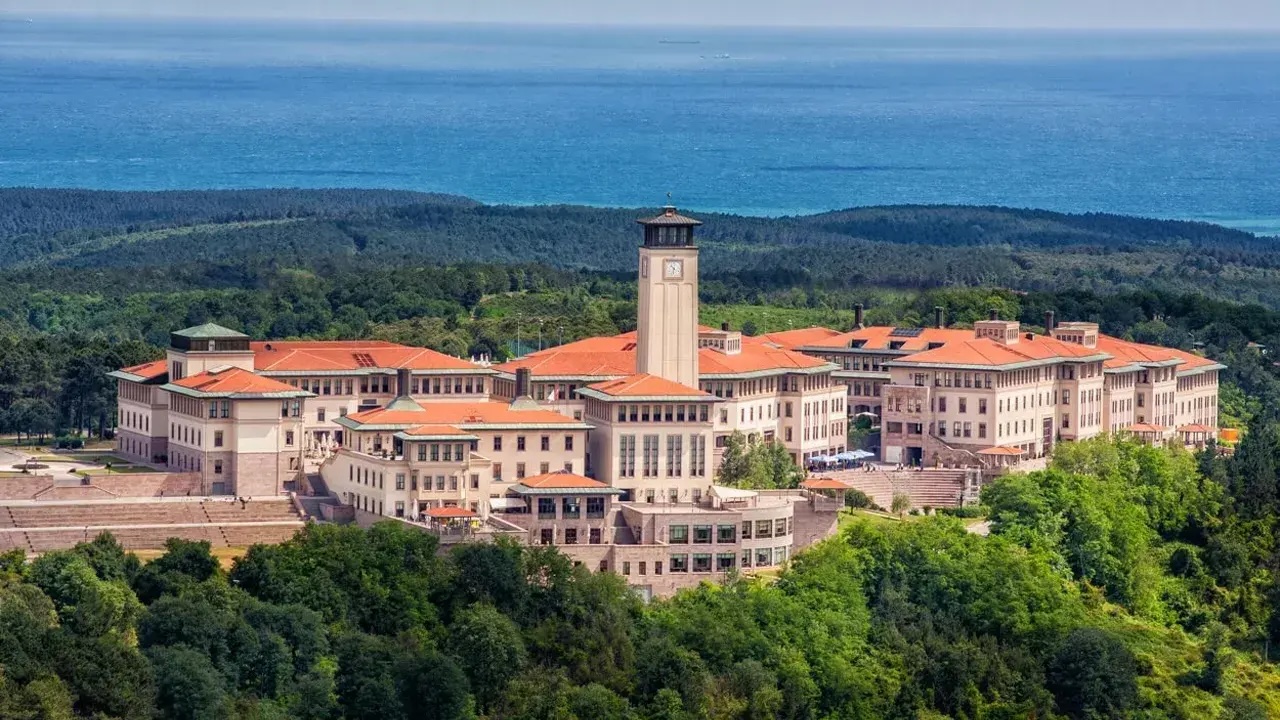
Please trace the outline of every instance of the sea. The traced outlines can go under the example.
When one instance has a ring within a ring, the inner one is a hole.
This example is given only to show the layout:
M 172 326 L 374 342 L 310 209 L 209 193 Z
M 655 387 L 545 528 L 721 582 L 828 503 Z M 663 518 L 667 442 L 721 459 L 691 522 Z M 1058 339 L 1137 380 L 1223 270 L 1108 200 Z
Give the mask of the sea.
M 641 27 L 442 25 L 402 23 L 104 20 L 0 15 L 0 185 L 129 189 L 297 187 L 377 187 L 455 193 L 489 203 L 654 206 L 670 201 L 691 210 L 781 216 L 868 205 L 958 203 L 1205 220 L 1262 234 L 1280 234 L 1280 35 L 1184 33 Z

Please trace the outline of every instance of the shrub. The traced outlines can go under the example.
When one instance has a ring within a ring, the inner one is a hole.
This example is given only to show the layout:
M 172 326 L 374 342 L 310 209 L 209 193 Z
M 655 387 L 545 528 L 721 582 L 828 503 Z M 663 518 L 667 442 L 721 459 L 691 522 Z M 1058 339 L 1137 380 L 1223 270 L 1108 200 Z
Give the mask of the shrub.
M 873 508 L 874 504 L 866 493 L 857 489 L 851 489 L 846 491 L 845 496 L 845 506 L 860 509 Z

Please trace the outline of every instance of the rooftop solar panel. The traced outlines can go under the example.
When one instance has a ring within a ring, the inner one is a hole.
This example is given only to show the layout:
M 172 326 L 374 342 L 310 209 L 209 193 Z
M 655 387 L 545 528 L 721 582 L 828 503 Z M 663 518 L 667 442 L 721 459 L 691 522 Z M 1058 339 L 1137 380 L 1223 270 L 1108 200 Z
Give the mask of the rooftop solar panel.
M 918 337 L 923 332 L 923 328 L 895 328 L 888 334 L 893 337 Z

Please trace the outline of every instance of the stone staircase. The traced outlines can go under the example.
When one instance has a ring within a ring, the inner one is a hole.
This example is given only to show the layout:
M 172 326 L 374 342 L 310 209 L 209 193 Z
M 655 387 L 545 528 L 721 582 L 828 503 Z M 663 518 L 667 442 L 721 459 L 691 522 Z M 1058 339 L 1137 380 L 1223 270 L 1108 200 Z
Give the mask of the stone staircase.
M 875 469 L 871 471 L 859 469 L 822 473 L 821 477 L 829 477 L 840 480 L 867 494 L 875 504 L 886 509 L 892 506 L 893 497 L 898 494 L 905 494 L 911 497 L 913 507 L 957 507 L 961 504 L 967 476 L 971 472 L 964 469 L 934 468 L 930 469 L 900 471 Z

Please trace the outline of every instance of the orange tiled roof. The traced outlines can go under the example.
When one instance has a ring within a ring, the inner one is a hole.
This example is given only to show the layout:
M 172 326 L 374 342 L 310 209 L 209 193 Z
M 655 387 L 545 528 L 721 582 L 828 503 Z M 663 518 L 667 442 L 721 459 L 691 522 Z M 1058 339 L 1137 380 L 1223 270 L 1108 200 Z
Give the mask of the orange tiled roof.
M 1166 428 L 1162 426 L 1146 423 L 1136 423 L 1129 426 L 1128 430 L 1139 433 L 1160 433 L 1164 432 Z
M 973 339 L 974 331 L 966 329 L 936 328 L 931 327 L 923 328 L 918 336 L 895 336 L 891 333 L 898 328 L 890 326 L 872 326 L 833 335 L 819 341 L 811 343 L 808 347 L 839 349 L 850 349 L 850 343 L 861 341 L 857 349 L 917 351 L 929 349 L 930 343 L 948 343 Z M 899 347 L 893 348 L 891 343 L 903 343 Z
M 131 374 L 148 380 L 153 379 L 165 374 L 168 369 L 166 360 L 162 359 L 123 368 L 120 372 Z
M 976 454 L 990 455 L 1015 456 L 1019 456 L 1023 455 L 1025 451 L 1017 447 L 1005 446 L 995 446 L 978 450 Z
M 1214 429 L 1208 426 L 1201 424 L 1189 424 L 1177 427 L 1177 432 L 1192 433 L 1210 433 L 1214 432 Z
M 466 431 L 451 425 L 429 424 L 414 426 L 404 431 L 404 434 L 410 436 L 435 436 L 458 435 L 469 435 Z
M 431 508 L 427 509 L 425 514 L 429 517 L 438 519 L 461 518 L 467 518 L 476 517 L 476 513 L 465 508 L 457 507 L 440 507 L 436 508 Z
M 593 384 L 587 387 L 602 394 L 617 397 L 666 396 L 698 398 L 710 398 L 709 393 L 657 376 L 641 373 Z
M 912 354 L 894 361 L 898 363 L 907 363 L 976 366 L 1002 366 L 1040 360 L 1084 358 L 1095 357 L 1105 354 L 1095 349 L 1037 334 L 1027 338 L 1021 335 L 1017 343 L 1006 345 L 989 338 L 971 338 L 961 341 L 947 343 L 941 347 Z
M 499 371 L 512 373 L 521 368 L 528 368 L 535 377 L 608 377 L 629 376 L 636 373 L 636 339 L 634 331 L 614 336 L 589 338 L 529 354 L 524 357 L 494 366 Z M 699 374 L 738 374 L 772 370 L 809 369 L 824 366 L 825 361 L 796 352 L 780 348 L 759 337 L 743 337 L 741 354 L 729 355 L 713 348 L 699 348 Z
M 763 334 L 757 337 L 786 349 L 793 350 L 799 347 L 818 344 L 831 338 L 843 334 L 838 331 L 818 326 L 796 329 Z
M 263 377 L 238 367 L 232 367 L 224 369 L 203 372 L 171 382 L 170 385 L 209 394 L 268 394 L 281 393 L 302 394 L 297 388 L 270 378 Z
M 527 477 L 519 481 L 520 484 L 533 489 L 587 489 L 604 488 L 609 486 L 602 482 L 576 474 L 564 472 L 542 474 L 531 477 Z
M 470 361 L 452 357 L 429 349 L 406 346 L 383 341 L 270 341 L 250 343 L 250 347 L 254 353 L 255 370 L 262 372 L 316 372 L 354 370 L 369 368 L 425 370 L 455 370 L 482 369 Z
M 413 427 L 425 425 L 512 424 L 565 425 L 577 425 L 581 422 L 552 410 L 534 409 L 520 410 L 511 408 L 507 403 L 492 401 L 464 402 L 436 402 L 420 403 L 409 401 L 418 407 L 377 408 L 351 414 L 346 417 L 349 422 L 359 425 L 404 425 Z

